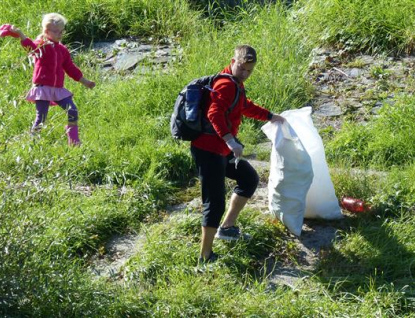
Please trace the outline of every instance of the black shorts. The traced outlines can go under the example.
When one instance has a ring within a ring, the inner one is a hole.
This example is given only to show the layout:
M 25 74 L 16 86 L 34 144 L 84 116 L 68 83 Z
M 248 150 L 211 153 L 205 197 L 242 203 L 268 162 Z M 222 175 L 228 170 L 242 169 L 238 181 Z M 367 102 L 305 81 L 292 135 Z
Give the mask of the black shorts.
M 225 199 L 226 192 L 225 185 L 225 177 L 235 180 L 237 184 L 233 190 L 237 195 L 248 198 L 252 197 L 257 187 L 259 181 L 259 177 L 255 169 L 250 165 L 248 161 L 244 160 L 239 161 L 237 168 L 235 170 L 235 164 L 230 162 L 234 157 L 233 153 L 227 156 L 220 155 L 191 146 L 191 152 L 196 164 L 199 178 L 201 182 L 201 186 L 203 209 L 203 215 L 202 226 L 214 227 L 215 228 L 219 227 L 220 222 L 225 211 L 226 204 Z

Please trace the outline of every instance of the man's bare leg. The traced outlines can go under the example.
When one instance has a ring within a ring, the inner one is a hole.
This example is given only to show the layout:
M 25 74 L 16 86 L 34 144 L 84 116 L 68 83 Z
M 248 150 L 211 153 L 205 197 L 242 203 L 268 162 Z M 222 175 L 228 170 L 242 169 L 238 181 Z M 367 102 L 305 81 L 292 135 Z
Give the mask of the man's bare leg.
M 201 251 L 200 253 L 202 258 L 207 259 L 208 259 L 212 251 L 214 237 L 217 231 L 217 229 L 212 227 L 208 227 L 202 226 L 202 234 L 201 247 Z
M 231 197 L 229 207 L 221 226 L 225 228 L 229 227 L 234 226 L 237 218 L 249 199 L 245 197 L 240 196 L 235 193 L 233 193 Z

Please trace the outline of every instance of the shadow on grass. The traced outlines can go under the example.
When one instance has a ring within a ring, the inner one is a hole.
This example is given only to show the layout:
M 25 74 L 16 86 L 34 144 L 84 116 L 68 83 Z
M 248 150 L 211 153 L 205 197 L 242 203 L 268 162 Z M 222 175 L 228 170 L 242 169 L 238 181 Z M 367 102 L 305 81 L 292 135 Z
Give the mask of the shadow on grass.
M 362 292 L 379 291 L 385 288 L 390 292 L 405 293 L 402 299 L 404 309 L 406 304 L 414 301 L 415 289 L 413 284 L 415 276 L 415 253 L 406 247 L 403 241 L 410 241 L 410 238 L 405 238 L 399 234 L 394 226 L 395 222 L 394 217 L 384 215 L 380 217 L 374 214 L 356 216 L 347 220 L 349 230 L 345 231 L 344 236 L 347 236 L 347 240 L 343 240 L 336 246 L 332 246 L 323 251 L 317 277 L 332 289 L 341 292 L 348 292 L 354 294 L 361 294 Z M 415 305 L 414 303 L 408 307 Z

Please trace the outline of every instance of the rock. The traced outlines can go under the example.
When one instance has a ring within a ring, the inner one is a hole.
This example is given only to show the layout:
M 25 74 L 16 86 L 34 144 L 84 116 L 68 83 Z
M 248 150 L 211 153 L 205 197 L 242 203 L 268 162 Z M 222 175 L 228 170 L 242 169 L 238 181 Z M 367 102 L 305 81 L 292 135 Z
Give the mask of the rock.
M 339 105 L 340 109 L 350 109 L 354 110 L 359 108 L 363 106 L 362 103 L 359 102 L 359 100 L 356 100 L 355 97 L 351 98 L 344 98 L 342 97 L 337 100 L 337 101 Z
M 91 264 L 89 268 L 92 274 L 94 274 L 97 278 L 104 277 L 114 279 L 119 279 L 122 275 L 121 271 L 123 266 L 131 256 L 135 255 L 139 250 L 140 246 L 144 241 L 144 236 L 129 234 L 131 235 L 115 235 L 109 239 L 105 246 L 105 253 L 102 255 L 95 255 L 91 260 Z
M 358 59 L 365 65 L 373 64 L 374 60 L 374 57 L 369 55 L 361 55 L 363 56 L 359 56 Z
M 386 101 L 381 97 L 392 92 L 406 92 L 411 91 L 411 87 L 406 84 L 413 82 L 413 69 L 415 65 L 415 56 L 395 57 L 388 57 L 364 55 L 343 54 L 341 59 L 342 52 L 329 49 L 319 48 L 312 51 L 312 61 L 308 76 L 315 89 L 315 97 L 310 103 L 315 111 L 313 115 L 314 124 L 320 129 L 330 126 L 336 130 L 342 126 L 342 114 L 353 113 L 353 121 L 360 123 L 366 123 L 370 120 L 370 116 L 377 116 L 378 111 Z M 394 105 L 395 97 L 387 97 L 387 104 Z M 381 104 L 374 104 L 381 100 Z M 368 114 L 367 109 L 372 109 Z
M 354 69 L 351 69 L 348 73 L 349 76 L 353 78 L 356 78 L 362 75 L 363 71 L 357 68 L 352 68 Z
M 113 69 L 116 71 L 125 71 L 134 69 L 139 62 L 145 59 L 145 55 L 143 54 L 139 51 L 126 51 L 121 53 L 116 56 L 115 61 L 112 65 Z
M 328 117 L 335 116 L 339 116 L 343 114 L 344 113 L 339 106 L 335 105 L 336 104 L 332 102 L 328 102 L 328 103 L 323 104 L 316 109 L 314 113 L 314 115 L 319 116 Z
M 99 55 L 103 55 L 106 57 L 101 62 L 102 71 L 119 73 L 123 74 L 128 71 L 136 73 L 145 74 L 152 70 L 151 66 L 163 65 L 167 64 L 170 60 L 174 60 L 176 57 L 174 52 L 180 52 L 179 48 L 172 44 L 155 45 L 151 44 L 141 43 L 139 41 L 124 39 L 120 39 L 112 42 L 98 42 L 93 45 L 93 50 Z M 141 65 L 142 61 L 146 61 L 146 65 Z
M 272 265 L 272 269 L 269 275 L 270 279 L 269 280 L 271 285 L 285 285 L 295 290 L 301 282 L 311 276 L 317 267 L 320 261 L 324 256 L 323 250 L 332 246 L 334 241 L 338 238 L 338 229 L 342 227 L 343 221 L 338 222 L 334 225 L 327 221 L 311 220 L 306 219 L 304 222 L 301 235 L 299 238 L 294 237 L 289 239 L 295 243 L 299 250 L 296 264 L 284 264 L 280 263 L 274 264 L 267 264 L 268 266 Z
M 376 115 L 380 114 L 379 113 L 380 108 L 381 110 L 381 106 L 376 106 L 371 109 L 371 114 Z
M 375 84 L 375 80 L 374 80 L 370 78 L 362 77 L 361 80 L 361 84 L 366 86 L 370 86 Z

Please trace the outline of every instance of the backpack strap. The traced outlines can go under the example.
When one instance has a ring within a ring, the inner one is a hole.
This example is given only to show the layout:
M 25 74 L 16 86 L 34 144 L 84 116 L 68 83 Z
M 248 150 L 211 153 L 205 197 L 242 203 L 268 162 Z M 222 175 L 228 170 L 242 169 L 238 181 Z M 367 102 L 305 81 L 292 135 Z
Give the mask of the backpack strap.
M 226 73 L 219 73 L 213 76 L 212 76 L 208 84 L 203 87 L 212 92 L 216 92 L 212 87 L 215 80 L 219 78 L 227 78 L 229 79 L 235 84 L 236 88 L 236 94 L 234 100 L 231 105 L 227 110 L 225 114 L 226 119 L 229 130 L 231 128 L 231 124 L 229 121 L 228 117 L 229 113 L 233 110 L 238 102 L 240 95 L 241 91 L 237 82 L 234 76 Z M 206 118 L 201 119 L 205 124 L 202 125 L 206 128 L 204 128 L 204 133 L 211 134 L 215 134 L 215 133 L 211 124 Z
M 209 87 L 212 92 L 214 90 L 210 87 L 212 86 L 214 81 L 219 78 L 226 78 L 230 79 L 235 85 L 236 87 L 236 93 L 235 98 L 233 102 L 226 112 L 227 115 L 233 110 L 237 103 L 239 99 L 240 95 L 240 89 L 238 84 L 234 76 L 226 73 L 218 73 L 218 74 L 214 76 L 209 84 Z

